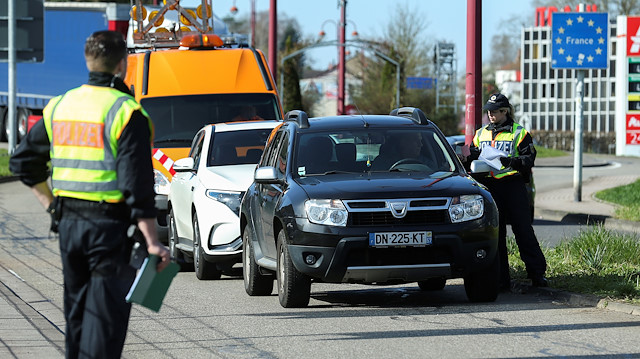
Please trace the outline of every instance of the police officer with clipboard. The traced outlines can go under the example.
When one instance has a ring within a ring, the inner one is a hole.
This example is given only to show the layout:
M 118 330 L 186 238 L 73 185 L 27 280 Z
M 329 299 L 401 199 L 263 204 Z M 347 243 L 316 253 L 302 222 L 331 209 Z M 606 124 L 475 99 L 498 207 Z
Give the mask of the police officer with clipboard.
M 528 196 L 525 183 L 529 182 L 536 155 L 532 137 L 524 127 L 514 121 L 514 111 L 506 96 L 498 93 L 492 94 L 482 109 L 487 111 L 490 123 L 477 130 L 470 148 L 470 156 L 465 159 L 467 163 L 478 158 L 482 150 L 486 145 L 508 153 L 499 159 L 502 166 L 501 170 L 492 171 L 487 177 L 477 179 L 488 188 L 497 205 L 499 212 L 499 235 L 500 285 L 502 290 L 508 290 L 510 286 L 510 278 L 506 240 L 506 223 L 510 223 L 523 261 L 533 286 L 547 287 L 548 283 L 545 277 L 546 267 L 546 262 L 533 229 Z
M 52 230 L 58 230 L 64 277 L 64 310 L 66 322 L 66 357 L 116 358 L 121 356 L 129 320 L 131 305 L 125 302 L 125 297 L 135 277 L 135 270 L 129 265 L 132 243 L 126 234 L 130 224 L 136 224 L 144 236 L 148 252 L 159 256 L 158 272 L 169 264 L 169 251 L 158 241 L 155 226 L 156 213 L 153 186 L 154 182 L 151 159 L 152 123 L 144 109 L 133 98 L 121 78 L 126 74 L 127 56 L 126 44 L 121 33 L 110 31 L 98 31 L 87 39 L 84 51 L 90 82 L 52 99 L 43 111 L 43 120 L 37 122 L 15 151 L 10 161 L 10 168 L 34 193 L 53 218 Z M 47 164 L 51 160 L 51 190 L 47 182 L 49 175 Z

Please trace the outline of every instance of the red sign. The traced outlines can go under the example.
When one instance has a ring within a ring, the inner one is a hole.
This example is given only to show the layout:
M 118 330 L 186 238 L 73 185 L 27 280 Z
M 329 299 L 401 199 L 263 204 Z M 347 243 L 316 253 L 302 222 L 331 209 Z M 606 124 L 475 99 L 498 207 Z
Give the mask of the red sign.
M 626 36 L 627 44 L 627 56 L 640 56 L 640 17 L 627 17 L 627 32 Z
M 631 145 L 640 145 L 640 115 L 634 114 L 626 114 L 626 144 Z
M 552 26 L 552 13 L 560 11 L 557 7 L 553 6 L 546 7 L 536 7 L 535 24 L 536 27 L 541 26 Z M 593 4 L 594 5 L 586 5 L 585 10 L 587 12 L 598 12 L 597 5 Z M 564 12 L 572 12 L 571 7 L 567 5 L 563 9 Z M 576 5 L 576 12 L 579 12 L 579 5 Z

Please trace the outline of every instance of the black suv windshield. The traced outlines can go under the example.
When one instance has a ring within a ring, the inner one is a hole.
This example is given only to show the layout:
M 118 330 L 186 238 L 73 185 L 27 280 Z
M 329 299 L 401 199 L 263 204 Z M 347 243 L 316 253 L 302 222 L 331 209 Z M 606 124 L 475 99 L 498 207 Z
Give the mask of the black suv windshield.
M 361 130 L 304 133 L 299 136 L 294 170 L 298 175 L 302 176 L 335 172 L 377 172 L 400 171 L 441 172 L 452 172 L 456 170 L 455 162 L 446 150 L 448 143 L 440 138 L 432 129 L 389 129 L 385 128 L 373 129 L 369 128 Z
M 201 95 L 179 96 L 144 98 L 140 103 L 149 114 L 154 124 L 154 145 L 158 147 L 188 147 L 197 131 L 206 124 L 237 121 L 254 120 L 271 120 L 280 119 L 278 106 L 275 96 L 271 94 L 215 94 L 211 95 Z

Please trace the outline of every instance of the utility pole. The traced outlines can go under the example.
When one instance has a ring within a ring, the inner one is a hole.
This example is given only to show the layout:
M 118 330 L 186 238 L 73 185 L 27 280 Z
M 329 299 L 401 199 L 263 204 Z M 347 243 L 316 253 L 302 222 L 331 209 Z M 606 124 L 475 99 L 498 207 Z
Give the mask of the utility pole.
M 480 127 L 481 123 L 482 92 L 481 89 L 481 58 L 482 54 L 481 47 L 482 23 L 481 18 L 481 0 L 467 0 L 467 37 L 466 60 L 466 84 L 465 107 L 465 144 L 469 145 L 472 141 L 476 128 Z
M 269 21 L 269 28 L 268 51 L 269 53 L 268 60 L 274 82 L 277 77 L 277 63 L 278 65 L 277 56 L 277 0 L 270 0 Z
M 341 115 L 345 114 L 345 83 L 346 61 L 346 51 L 345 47 L 346 29 L 346 10 L 347 0 L 340 0 L 339 5 L 341 8 L 341 16 L 339 26 L 338 25 L 339 31 L 338 62 L 338 91 L 337 114 Z

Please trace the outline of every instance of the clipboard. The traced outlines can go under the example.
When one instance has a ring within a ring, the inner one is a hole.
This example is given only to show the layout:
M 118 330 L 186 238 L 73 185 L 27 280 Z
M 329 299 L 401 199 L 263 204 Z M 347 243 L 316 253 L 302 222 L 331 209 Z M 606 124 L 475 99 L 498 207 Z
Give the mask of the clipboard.
M 142 264 L 141 268 L 138 272 L 130 290 L 126 297 L 126 303 L 135 303 L 157 312 L 159 311 L 165 296 L 173 279 L 180 270 L 180 266 L 176 263 L 172 262 L 164 269 L 160 272 L 156 271 L 157 264 L 159 257 L 155 255 L 149 255 Z

